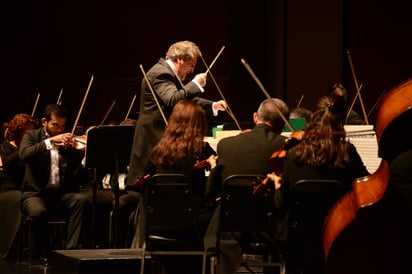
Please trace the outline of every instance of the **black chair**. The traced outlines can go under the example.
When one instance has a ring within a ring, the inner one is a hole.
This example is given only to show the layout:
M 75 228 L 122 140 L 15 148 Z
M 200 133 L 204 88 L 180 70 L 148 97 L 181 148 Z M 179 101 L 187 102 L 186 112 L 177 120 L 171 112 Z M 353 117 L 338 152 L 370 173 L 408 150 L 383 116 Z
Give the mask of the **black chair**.
M 304 179 L 298 181 L 292 188 L 292 197 L 291 195 L 292 204 L 289 213 L 288 244 L 288 257 L 289 262 L 287 271 L 292 274 L 299 273 L 303 269 L 305 273 L 315 273 L 320 274 L 324 272 L 324 257 L 321 239 L 324 220 L 331 208 L 338 200 L 347 191 L 347 187 L 341 182 L 336 180 L 320 179 Z
M 142 257 L 140 273 L 144 274 L 145 262 L 146 257 L 170 255 L 179 256 L 201 256 L 202 260 L 202 274 L 206 274 L 206 267 L 207 253 L 203 247 L 203 236 L 200 231 L 197 221 L 197 213 L 194 207 L 189 179 L 184 174 L 156 174 L 145 184 L 144 197 L 145 219 L 144 243 L 142 249 Z
M 35 248 L 34 243 L 34 236 L 32 230 L 32 220 L 29 216 L 23 215 L 22 218 L 22 224 L 20 228 L 19 235 L 19 245 L 17 257 L 18 263 L 24 255 L 21 253 L 28 252 L 28 261 L 31 266 L 32 262 L 33 254 Z M 50 217 L 47 221 L 48 245 L 50 250 L 61 249 L 65 249 L 65 238 L 67 234 L 67 222 L 61 218 L 54 217 Z
M 247 175 L 233 175 L 226 178 L 223 184 L 220 206 L 217 245 L 219 247 L 220 233 L 231 233 L 234 238 L 239 242 L 243 256 L 241 266 L 251 273 L 255 273 L 254 269 L 262 267 L 279 267 L 281 274 L 285 272 L 285 266 L 280 245 L 275 238 L 276 228 L 276 214 L 274 208 L 273 193 L 265 192 L 254 194 L 254 187 L 259 178 L 266 177 L 262 175 L 249 174 Z M 261 258 L 258 260 L 246 260 L 244 259 L 256 255 Z M 220 252 L 217 247 L 216 252 Z

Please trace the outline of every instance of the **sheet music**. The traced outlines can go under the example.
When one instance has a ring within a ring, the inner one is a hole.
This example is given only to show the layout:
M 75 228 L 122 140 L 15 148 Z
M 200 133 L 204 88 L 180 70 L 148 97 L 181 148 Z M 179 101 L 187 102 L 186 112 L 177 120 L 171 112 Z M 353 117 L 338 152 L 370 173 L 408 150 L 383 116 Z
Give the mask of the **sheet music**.
M 367 169 L 371 174 L 375 172 L 379 166 L 381 162 L 381 158 L 378 157 L 378 144 L 376 135 L 372 125 L 345 125 L 345 128 L 347 139 L 350 142 L 355 146 L 363 161 Z
M 352 143 L 356 148 L 359 154 L 367 169 L 371 174 L 375 172 L 379 166 L 381 162 L 381 158 L 378 157 L 378 144 L 376 135 L 372 125 L 345 125 L 346 136 L 348 141 Z M 241 132 L 237 130 L 230 130 L 226 131 L 216 131 L 216 140 L 211 137 L 205 138 L 215 150 L 218 142 L 223 138 L 230 136 L 236 135 Z M 282 132 L 282 135 L 289 137 L 292 132 Z

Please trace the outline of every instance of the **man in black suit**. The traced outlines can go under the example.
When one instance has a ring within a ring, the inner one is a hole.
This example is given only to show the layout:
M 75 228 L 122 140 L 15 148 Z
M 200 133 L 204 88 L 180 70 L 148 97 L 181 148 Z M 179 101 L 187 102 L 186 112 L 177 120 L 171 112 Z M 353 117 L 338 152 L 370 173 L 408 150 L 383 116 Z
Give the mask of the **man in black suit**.
M 222 184 L 228 176 L 236 174 L 260 174 L 265 175 L 271 172 L 268 162 L 271 156 L 274 151 L 281 148 L 285 141 L 285 137 L 280 134 L 284 128 L 285 122 L 282 118 L 289 119 L 289 108 L 282 100 L 274 98 L 275 99 L 267 99 L 263 101 L 253 116 L 255 126 L 251 131 L 234 136 L 225 138 L 218 143 L 217 148 L 218 161 L 216 167 L 211 170 L 206 191 L 209 198 L 213 200 L 221 195 Z M 241 262 L 241 250 L 238 242 L 229 234 L 221 235 L 221 240 L 219 246 L 219 256 L 217 268 L 217 274 L 226 274 L 235 273 L 239 267 Z M 219 208 L 218 206 L 212 219 L 205 237 L 205 248 L 214 248 L 216 244 L 217 223 Z M 279 113 L 283 113 L 283 118 Z
M 81 167 L 81 161 L 84 155 L 84 151 L 79 151 L 70 145 L 73 135 L 69 133 L 64 133 L 67 116 L 67 110 L 61 105 L 54 104 L 47 106 L 41 119 L 42 127 L 37 129 L 26 131 L 22 139 L 19 149 L 19 156 L 25 163 L 25 171 L 23 183 L 23 190 L 21 207 L 23 214 L 29 217 L 31 221 L 36 250 L 42 259 L 47 259 L 48 246 L 47 223 L 48 216 L 54 215 L 67 221 L 67 230 L 66 249 L 73 249 L 78 247 L 80 234 L 82 229 L 83 217 L 87 202 L 86 196 L 79 193 L 79 186 L 76 178 Z
M 131 155 L 127 181 L 127 185 L 131 186 L 135 185 L 136 181 L 144 176 L 144 172 L 147 166 L 152 149 L 159 141 L 166 125 L 167 120 L 173 108 L 179 100 L 192 100 L 201 105 L 209 116 L 216 116 L 219 110 L 224 111 L 227 106 L 223 100 L 215 102 L 200 97 L 204 91 L 207 78 L 207 73 L 202 73 L 195 75 L 191 81 L 185 82 L 186 77 L 193 72 L 198 59 L 202 56 L 200 50 L 196 44 L 190 41 L 181 41 L 175 43 L 170 46 L 166 54 L 165 58 L 160 58 L 158 62 L 147 72 L 147 77 L 150 82 L 150 87 L 144 77 L 141 86 L 141 102 L 139 116 L 136 126 L 133 145 Z

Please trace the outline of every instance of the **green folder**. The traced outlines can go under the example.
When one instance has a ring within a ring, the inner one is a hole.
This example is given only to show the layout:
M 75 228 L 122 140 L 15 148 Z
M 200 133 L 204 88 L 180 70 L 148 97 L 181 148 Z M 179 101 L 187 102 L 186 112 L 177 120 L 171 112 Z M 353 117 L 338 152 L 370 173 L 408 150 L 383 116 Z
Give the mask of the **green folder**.
M 295 130 L 303 130 L 305 126 L 305 118 L 291 118 L 290 117 L 289 122 L 294 129 Z M 288 125 L 286 125 L 284 129 L 284 132 L 291 132 L 292 130 L 290 129 Z

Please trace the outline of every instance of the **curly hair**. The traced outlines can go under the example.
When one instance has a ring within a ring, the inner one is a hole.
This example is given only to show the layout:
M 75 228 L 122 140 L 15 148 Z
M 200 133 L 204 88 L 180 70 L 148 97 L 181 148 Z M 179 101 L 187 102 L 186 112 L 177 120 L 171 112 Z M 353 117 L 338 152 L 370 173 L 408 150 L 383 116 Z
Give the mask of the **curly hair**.
M 151 158 L 152 162 L 156 165 L 175 165 L 189 157 L 195 157 L 201 153 L 204 143 L 204 139 L 207 129 L 207 120 L 205 112 L 201 106 L 192 101 L 186 100 L 182 100 L 176 104 L 168 120 L 168 124 L 162 137 L 158 144 L 154 147 Z
M 38 122 L 31 116 L 30 115 L 21 113 L 22 114 L 17 114 L 12 118 L 8 124 L 7 133 L 7 140 L 10 141 L 15 141 L 16 145 L 18 146 L 26 130 L 33 129 L 37 127 L 38 126 Z

